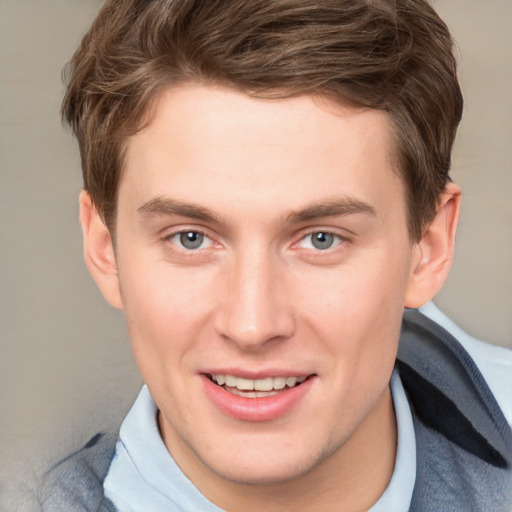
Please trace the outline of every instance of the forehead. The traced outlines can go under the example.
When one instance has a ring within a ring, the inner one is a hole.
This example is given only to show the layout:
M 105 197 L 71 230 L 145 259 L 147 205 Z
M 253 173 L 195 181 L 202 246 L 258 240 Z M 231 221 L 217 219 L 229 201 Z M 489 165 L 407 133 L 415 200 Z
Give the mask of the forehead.
M 237 203 L 261 209 L 263 200 L 268 208 L 293 209 L 328 196 L 349 196 L 367 202 L 403 204 L 402 186 L 393 165 L 390 127 L 386 113 L 333 102 L 321 96 L 301 96 L 279 100 L 257 99 L 227 88 L 187 85 L 165 91 L 155 103 L 151 121 L 146 128 L 131 138 L 127 147 L 124 173 L 120 186 L 120 208 L 125 197 L 139 206 L 155 197 L 168 196 L 180 201 L 194 200 L 213 210 L 224 209 Z M 231 205 L 225 201 L 230 194 L 234 197 Z

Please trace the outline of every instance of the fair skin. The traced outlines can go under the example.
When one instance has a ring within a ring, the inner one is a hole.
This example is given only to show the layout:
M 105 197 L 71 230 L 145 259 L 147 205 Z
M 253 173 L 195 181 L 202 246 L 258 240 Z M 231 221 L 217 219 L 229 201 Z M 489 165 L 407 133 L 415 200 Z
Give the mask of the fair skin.
M 336 104 L 320 97 L 303 96 L 280 100 L 254 99 L 228 88 L 185 85 L 162 93 L 150 124 L 128 142 L 124 173 L 119 188 L 115 246 L 87 193 L 81 195 L 81 213 L 87 265 L 107 300 L 125 312 L 135 357 L 143 377 L 159 409 L 159 426 L 165 445 L 185 474 L 208 499 L 227 511 L 368 510 L 386 489 L 393 471 L 396 448 L 396 423 L 388 385 L 396 354 L 403 306 L 417 307 L 430 300 L 443 284 L 450 265 L 459 203 L 459 190 L 450 183 L 441 199 L 437 215 L 420 242 L 412 242 L 408 234 L 403 185 L 394 166 L 386 113 Z M 238 388 L 271 380 L 276 388 L 281 377 L 293 378 L 285 388 L 257 393 Z M 247 379 L 225 387 L 221 380 L 235 377 Z

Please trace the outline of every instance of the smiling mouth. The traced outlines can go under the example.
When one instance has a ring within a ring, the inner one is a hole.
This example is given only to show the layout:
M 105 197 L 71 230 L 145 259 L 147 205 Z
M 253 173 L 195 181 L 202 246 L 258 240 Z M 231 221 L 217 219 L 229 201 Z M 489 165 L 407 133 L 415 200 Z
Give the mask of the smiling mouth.
M 206 376 L 215 384 L 228 392 L 238 396 L 249 398 L 263 398 L 276 395 L 282 392 L 299 386 L 310 377 L 270 377 L 259 379 L 247 379 L 231 375 L 219 374 L 207 374 Z

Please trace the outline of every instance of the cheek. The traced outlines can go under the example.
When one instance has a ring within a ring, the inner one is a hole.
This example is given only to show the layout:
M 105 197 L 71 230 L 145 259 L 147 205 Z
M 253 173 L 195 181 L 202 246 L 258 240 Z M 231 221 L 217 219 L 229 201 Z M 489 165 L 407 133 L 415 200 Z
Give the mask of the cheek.
M 407 252 L 403 252 L 402 261 L 389 250 L 352 264 L 332 270 L 328 278 L 324 280 L 325 286 L 319 287 L 313 278 L 309 283 L 310 293 L 304 293 L 302 297 L 310 303 L 302 305 L 302 310 L 308 312 L 308 323 L 311 329 L 323 339 L 331 356 L 332 364 L 340 367 L 334 373 L 338 379 L 343 380 L 345 389 L 356 384 L 370 389 L 378 374 L 380 382 L 386 382 L 393 368 L 399 336 L 408 272 L 408 263 Z
M 199 332 L 203 329 L 210 310 L 208 299 L 212 294 L 208 292 L 207 279 L 196 272 L 183 271 L 171 272 L 165 263 L 156 263 L 151 265 L 135 266 L 129 269 L 120 268 L 120 283 L 128 329 L 136 358 L 151 358 L 171 355 L 176 358 L 199 338 Z M 160 364 L 164 364 L 163 358 Z
M 401 318 L 409 272 L 409 260 L 406 251 L 400 259 L 389 250 L 359 258 L 355 257 L 354 262 L 329 269 L 328 274 L 323 270 L 304 273 L 300 286 L 301 290 L 297 294 L 304 302 L 303 310 L 312 312 L 311 318 L 319 318 L 319 324 L 340 328 L 340 322 L 344 330 L 348 328 L 359 330 L 365 325 L 374 326 L 377 331 L 381 328 L 380 321 L 385 322 L 391 312 L 396 312 L 389 321 L 394 322 L 398 313 Z

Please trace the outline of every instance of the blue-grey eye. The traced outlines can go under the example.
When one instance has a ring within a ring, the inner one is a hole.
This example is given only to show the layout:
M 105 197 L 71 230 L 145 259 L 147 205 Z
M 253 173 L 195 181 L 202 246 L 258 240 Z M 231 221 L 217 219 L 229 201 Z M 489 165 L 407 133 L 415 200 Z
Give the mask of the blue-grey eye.
M 332 248 L 340 244 L 344 240 L 341 236 L 333 233 L 322 231 L 316 231 L 304 236 L 300 242 L 300 247 L 304 249 L 309 249 L 319 251 L 324 251 Z
M 318 250 L 323 250 L 328 249 L 334 244 L 335 238 L 334 234 L 323 232 L 317 232 L 311 234 L 311 243 L 314 248 Z
M 191 250 L 200 248 L 203 243 L 204 235 L 198 232 L 194 231 L 188 231 L 186 232 L 182 232 L 177 234 L 178 239 L 179 237 L 179 242 L 183 247 L 187 249 L 191 249 Z

